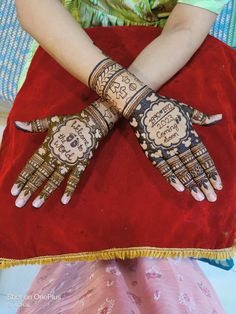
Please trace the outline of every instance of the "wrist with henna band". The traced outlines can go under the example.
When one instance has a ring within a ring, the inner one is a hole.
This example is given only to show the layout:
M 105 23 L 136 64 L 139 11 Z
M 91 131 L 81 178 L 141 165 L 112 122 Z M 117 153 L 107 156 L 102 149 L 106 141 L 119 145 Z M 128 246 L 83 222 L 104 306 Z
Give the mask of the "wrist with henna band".
M 88 83 L 91 88 L 100 96 L 117 109 L 129 122 L 133 128 L 140 144 L 145 154 L 151 161 L 161 172 L 172 186 L 182 192 L 185 186 L 191 193 L 196 200 L 202 201 L 205 195 L 209 201 L 216 201 L 216 195 L 213 189 L 220 190 L 222 187 L 220 178 L 213 161 L 195 130 L 192 127 L 192 122 L 205 125 L 209 116 L 178 101 L 157 94 L 126 69 L 109 58 L 107 58 L 98 63 L 90 75 Z

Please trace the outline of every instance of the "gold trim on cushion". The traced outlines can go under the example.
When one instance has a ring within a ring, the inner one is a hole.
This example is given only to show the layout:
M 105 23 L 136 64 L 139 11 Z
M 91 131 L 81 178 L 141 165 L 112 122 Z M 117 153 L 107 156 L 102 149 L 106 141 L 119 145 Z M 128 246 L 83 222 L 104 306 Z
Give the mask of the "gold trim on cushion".
M 0 258 L 0 269 L 4 269 L 9 268 L 13 266 L 24 265 L 29 265 L 38 264 L 38 265 L 55 263 L 60 262 L 92 261 L 97 260 L 121 259 L 132 258 L 146 257 L 155 258 L 185 258 L 189 257 L 198 258 L 221 259 L 221 260 L 228 259 L 234 257 L 236 250 L 236 240 L 233 247 L 226 248 L 222 249 L 212 249 L 190 248 L 168 248 L 146 247 L 115 248 L 111 249 L 97 251 L 91 252 L 75 253 L 58 255 L 44 256 L 37 257 L 24 259 L 12 259 Z

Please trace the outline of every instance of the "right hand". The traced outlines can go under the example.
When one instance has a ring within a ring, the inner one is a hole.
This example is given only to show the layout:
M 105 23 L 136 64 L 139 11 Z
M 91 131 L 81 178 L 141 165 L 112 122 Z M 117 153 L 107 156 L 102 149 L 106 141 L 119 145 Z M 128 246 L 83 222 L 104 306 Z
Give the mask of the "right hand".
M 187 188 L 196 200 L 201 201 L 206 197 L 208 201 L 212 202 L 216 201 L 217 197 L 214 190 L 222 190 L 222 185 L 221 180 L 213 161 L 192 125 L 192 123 L 203 125 L 212 125 L 222 119 L 222 115 L 208 115 L 203 113 L 173 99 L 166 98 L 156 94 L 150 90 L 150 93 L 145 97 L 141 101 L 129 118 L 130 123 L 134 129 L 136 135 L 140 144 L 146 155 L 173 187 L 180 192 Z
M 207 125 L 214 123 L 221 119 L 223 115 L 217 115 L 209 116 L 173 99 L 158 95 L 150 88 L 141 81 L 133 74 L 113 60 L 107 57 L 97 64 L 91 73 L 89 79 L 89 86 L 96 91 L 98 95 L 112 104 L 130 123 L 133 127 L 140 144 L 146 155 L 167 179 L 172 186 L 178 191 L 183 191 L 185 187 L 190 191 L 192 195 L 196 200 L 201 201 L 206 197 L 208 201 L 212 202 L 216 201 L 217 197 L 215 190 L 222 190 L 222 185 L 221 180 L 213 161 L 192 125 L 192 121 Z

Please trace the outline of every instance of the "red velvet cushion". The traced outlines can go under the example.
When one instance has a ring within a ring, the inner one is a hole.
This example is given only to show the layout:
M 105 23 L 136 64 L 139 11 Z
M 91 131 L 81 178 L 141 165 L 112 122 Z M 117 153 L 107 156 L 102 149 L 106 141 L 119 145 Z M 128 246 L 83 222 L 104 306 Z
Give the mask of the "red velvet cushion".
M 10 114 L 4 135 L 0 157 L 0 218 L 0 258 L 22 259 L 47 255 L 56 255 L 74 253 L 92 252 L 106 249 L 135 247 L 213 249 L 212 251 L 186 250 L 187 254 L 199 257 L 227 257 L 223 255 L 214 255 L 214 250 L 233 247 L 235 233 L 236 181 L 235 139 L 236 99 L 236 51 L 209 36 L 201 48 L 184 69 L 162 88 L 160 93 L 180 100 L 208 113 L 224 113 L 223 121 L 216 126 L 195 128 L 212 155 L 223 181 L 224 189 L 217 193 L 218 199 L 216 203 L 196 202 L 188 192 L 180 193 L 175 191 L 145 157 L 129 124 L 124 120 L 120 121 L 115 129 L 103 142 L 85 173 L 78 188 L 69 205 L 65 206 L 60 203 L 66 181 L 53 195 L 40 210 L 33 208 L 31 202 L 21 209 L 14 206 L 15 198 L 10 194 L 10 190 L 18 174 L 28 159 L 43 141 L 45 134 L 32 134 L 19 131 L 15 128 L 13 120 L 25 121 L 57 114 L 75 113 L 91 103 L 97 96 L 58 65 L 42 48 L 38 49 L 31 64 L 26 81 L 17 96 Z M 86 30 L 96 44 L 108 55 L 127 67 L 139 52 L 160 33 L 160 29 L 149 27 L 114 27 L 102 28 L 98 27 Z M 144 251 L 139 250 L 135 256 L 141 255 L 164 256 L 160 250 Z M 173 251 L 167 250 L 166 256 L 173 256 Z M 181 255 L 183 250 L 175 253 Z

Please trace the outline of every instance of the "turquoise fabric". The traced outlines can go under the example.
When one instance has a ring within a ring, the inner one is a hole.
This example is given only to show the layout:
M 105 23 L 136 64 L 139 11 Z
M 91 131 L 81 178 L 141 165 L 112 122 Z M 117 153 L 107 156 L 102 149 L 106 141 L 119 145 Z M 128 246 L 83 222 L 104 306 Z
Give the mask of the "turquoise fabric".
M 0 0 L 0 100 L 11 103 L 14 99 L 16 95 L 18 86 L 18 81 L 25 63 L 33 41 L 32 37 L 23 30 L 20 25 L 17 18 L 15 4 L 13 0 Z
M 231 270 L 234 266 L 234 260 L 232 258 L 223 260 L 219 260 L 203 258 L 200 258 L 199 260 L 207 263 L 213 266 L 226 270 Z
M 236 48 L 236 0 L 230 0 L 224 7 L 221 13 L 217 17 L 216 21 L 211 29 L 210 34 L 234 48 Z
M 191 5 L 202 8 L 208 10 L 217 14 L 219 14 L 223 7 L 228 1 L 229 0 L 178 0 L 179 3 L 182 3 Z

